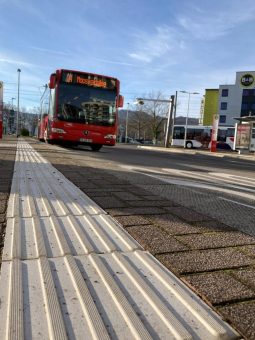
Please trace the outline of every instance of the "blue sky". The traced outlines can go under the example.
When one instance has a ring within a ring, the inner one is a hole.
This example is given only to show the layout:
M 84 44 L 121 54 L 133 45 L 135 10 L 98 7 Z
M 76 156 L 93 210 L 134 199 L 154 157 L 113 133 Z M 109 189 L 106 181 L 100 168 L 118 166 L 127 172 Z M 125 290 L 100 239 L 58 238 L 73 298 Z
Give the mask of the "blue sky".
M 17 98 L 17 69 L 21 68 L 20 81 L 20 106 L 30 108 L 38 107 L 40 96 L 43 90 L 42 86 L 48 82 L 49 75 L 59 68 L 87 71 L 117 77 L 121 82 L 121 92 L 125 98 L 125 103 L 134 103 L 134 98 L 160 92 L 167 98 L 178 90 L 183 90 L 201 93 L 191 97 L 191 116 L 198 116 L 201 98 L 206 88 L 218 88 L 219 84 L 234 84 L 236 71 L 248 71 L 255 70 L 255 46 L 254 42 L 255 24 L 255 0 L 249 0 L 135 0 L 54 0 L 0 0 L 0 80 L 4 81 L 4 102 L 11 102 L 12 97 Z M 187 94 L 180 94 L 179 100 L 185 104 L 180 106 L 180 115 L 187 105 Z

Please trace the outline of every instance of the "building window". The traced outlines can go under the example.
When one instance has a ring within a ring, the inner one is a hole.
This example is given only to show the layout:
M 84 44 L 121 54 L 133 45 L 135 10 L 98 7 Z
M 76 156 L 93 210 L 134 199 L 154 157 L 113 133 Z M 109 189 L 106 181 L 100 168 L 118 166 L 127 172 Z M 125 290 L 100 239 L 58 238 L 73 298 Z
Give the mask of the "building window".
M 229 90 L 227 89 L 222 89 L 222 97 L 228 97 Z
M 174 126 L 173 139 L 184 139 L 185 132 L 185 128 L 184 127 L 180 127 L 176 126 L 175 128 Z
M 246 96 L 254 97 L 255 95 L 255 90 L 253 89 L 244 89 L 243 92 L 243 96 L 248 97 Z
M 227 102 L 221 102 L 221 110 L 227 110 Z
M 219 119 L 219 123 L 226 123 L 226 115 L 220 115 Z
M 248 103 L 242 103 L 241 109 L 243 110 L 247 110 L 248 108 Z

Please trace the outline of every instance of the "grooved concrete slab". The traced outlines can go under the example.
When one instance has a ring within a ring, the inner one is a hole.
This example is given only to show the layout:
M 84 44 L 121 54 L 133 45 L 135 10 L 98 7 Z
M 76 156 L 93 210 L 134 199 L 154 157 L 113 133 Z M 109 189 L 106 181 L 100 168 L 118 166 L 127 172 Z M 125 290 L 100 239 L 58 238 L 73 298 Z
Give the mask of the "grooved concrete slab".
M 71 215 L 60 217 L 51 216 L 49 217 L 9 218 L 7 222 L 6 235 L 5 243 L 3 253 L 3 260 L 10 260 L 16 258 L 25 260 L 37 258 L 41 256 L 56 257 L 67 255 L 67 254 L 78 255 L 88 254 L 92 252 L 99 253 L 106 253 L 118 250 L 126 252 L 142 248 L 125 230 L 115 223 L 110 216 L 104 214 L 100 215 L 91 215 L 75 216 Z
M 2 268 L 2 275 L 5 279 L 0 281 L 0 297 L 1 301 L 0 324 L 0 338 L 5 339 L 5 333 L 15 335 L 20 340 L 24 334 L 24 339 L 48 339 L 52 337 L 58 339 L 84 339 L 84 335 L 90 339 L 135 339 L 215 339 L 219 338 L 232 339 L 237 338 L 237 334 L 224 323 L 177 278 L 158 264 L 148 253 L 140 251 L 123 254 L 117 252 L 110 254 L 92 254 L 85 256 L 72 257 L 71 255 L 49 259 L 42 257 L 38 259 L 22 261 L 16 259 L 12 261 L 4 261 Z
M 18 145 L 14 175 L 8 209 L 6 237 L 4 248 L 0 282 L 0 339 L 85 339 L 175 339 L 238 339 L 239 335 L 187 287 L 128 235 L 125 230 L 90 199 L 55 169 L 30 146 L 21 140 Z
M 18 216 L 23 217 L 42 216 L 66 216 L 70 214 L 76 215 L 91 214 L 104 214 L 103 210 L 73 184 L 65 178 L 62 174 L 43 158 L 27 143 L 18 143 L 15 167 L 10 197 L 10 203 L 8 206 L 7 217 L 13 217 Z

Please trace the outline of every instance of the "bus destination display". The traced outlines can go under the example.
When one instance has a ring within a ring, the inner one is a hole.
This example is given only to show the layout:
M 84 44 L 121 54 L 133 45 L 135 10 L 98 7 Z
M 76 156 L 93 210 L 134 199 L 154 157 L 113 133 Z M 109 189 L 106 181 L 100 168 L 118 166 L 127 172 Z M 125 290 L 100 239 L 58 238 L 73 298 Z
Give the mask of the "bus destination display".
M 101 76 L 91 74 L 87 74 L 71 72 L 64 72 L 66 71 L 62 72 L 62 82 L 67 83 L 87 86 L 100 88 L 111 89 L 115 89 L 116 87 L 116 80 L 112 78 L 108 78 Z

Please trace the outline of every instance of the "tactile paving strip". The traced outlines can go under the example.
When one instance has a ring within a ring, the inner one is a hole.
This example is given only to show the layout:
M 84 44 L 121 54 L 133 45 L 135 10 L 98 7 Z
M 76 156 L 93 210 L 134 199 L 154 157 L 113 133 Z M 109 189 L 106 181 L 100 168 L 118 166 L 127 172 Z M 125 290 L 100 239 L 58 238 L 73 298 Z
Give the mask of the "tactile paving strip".
M 0 339 L 141 339 L 239 339 L 239 335 L 175 276 L 139 245 L 130 235 L 99 207 L 55 169 L 26 143 L 21 141 L 18 145 L 17 156 L 11 196 L 9 201 L 7 226 L 0 280 Z M 73 206 L 74 197 L 79 198 L 77 205 Z

